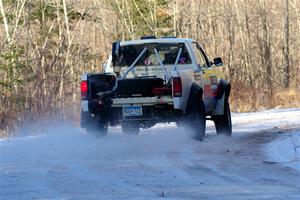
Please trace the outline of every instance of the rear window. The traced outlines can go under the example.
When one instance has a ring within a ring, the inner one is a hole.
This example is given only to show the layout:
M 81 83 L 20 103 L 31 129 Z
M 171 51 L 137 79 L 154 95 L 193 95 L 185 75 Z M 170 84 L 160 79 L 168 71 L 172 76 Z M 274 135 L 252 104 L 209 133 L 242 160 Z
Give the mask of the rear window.
M 182 52 L 179 60 L 178 65 L 185 64 L 190 64 L 192 63 L 188 52 L 186 48 L 184 43 L 150 43 L 146 44 L 130 45 L 122 46 L 120 49 L 120 55 L 119 66 L 130 66 L 140 54 L 146 46 L 147 50 L 137 63 L 136 66 L 154 66 L 159 65 L 159 62 L 154 51 L 155 47 L 157 50 L 160 58 L 164 65 L 174 65 L 180 48 L 182 48 Z

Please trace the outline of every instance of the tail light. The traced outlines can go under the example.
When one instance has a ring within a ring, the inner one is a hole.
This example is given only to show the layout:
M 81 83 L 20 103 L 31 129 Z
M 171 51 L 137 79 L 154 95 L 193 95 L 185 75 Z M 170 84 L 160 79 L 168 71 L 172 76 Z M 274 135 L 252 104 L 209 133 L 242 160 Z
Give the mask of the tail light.
M 181 78 L 179 77 L 173 77 L 173 93 L 174 97 L 181 97 L 182 95 L 182 85 Z
M 82 81 L 81 84 L 81 95 L 82 99 L 86 99 L 87 98 L 88 86 L 87 81 Z

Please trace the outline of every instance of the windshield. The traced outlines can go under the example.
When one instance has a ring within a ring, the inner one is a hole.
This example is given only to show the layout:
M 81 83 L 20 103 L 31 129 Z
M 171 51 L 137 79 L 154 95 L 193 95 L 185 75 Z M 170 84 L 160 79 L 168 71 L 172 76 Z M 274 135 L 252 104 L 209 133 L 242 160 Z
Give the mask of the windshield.
M 186 64 L 190 64 L 192 63 L 189 55 L 184 43 L 148 43 L 146 44 L 128 45 L 120 47 L 120 59 L 118 65 L 121 66 L 130 66 L 141 53 L 146 46 L 147 49 L 145 53 L 144 53 L 137 63 L 136 66 L 155 66 L 159 65 L 159 61 L 156 56 L 154 49 L 158 51 L 159 56 L 161 60 L 164 65 L 174 65 L 180 48 L 182 48 L 182 52 L 178 62 L 178 65 Z

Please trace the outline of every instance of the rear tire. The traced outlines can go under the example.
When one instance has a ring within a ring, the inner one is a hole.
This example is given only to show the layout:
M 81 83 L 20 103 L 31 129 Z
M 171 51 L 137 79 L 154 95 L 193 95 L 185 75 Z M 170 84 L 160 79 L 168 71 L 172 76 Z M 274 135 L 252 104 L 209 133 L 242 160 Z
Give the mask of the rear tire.
M 216 129 L 216 131 L 218 135 L 222 135 L 231 136 L 232 134 L 232 126 L 231 115 L 229 103 L 228 97 L 225 97 L 224 104 L 224 111 L 223 115 L 218 116 L 214 116 L 213 119 Z
M 101 120 L 101 118 L 98 122 L 97 127 L 97 134 L 101 136 L 103 136 L 107 135 L 108 129 L 108 121 L 106 120 Z
M 106 136 L 108 131 L 108 124 L 105 124 L 101 122 L 95 122 L 95 124 L 91 125 L 90 126 L 86 128 L 87 133 L 92 135 L 99 136 Z
M 137 124 L 128 122 L 123 122 L 121 125 L 122 131 L 123 133 L 131 135 L 138 135 L 140 130 L 140 128 Z
M 108 127 L 108 121 L 98 116 L 94 116 L 93 118 L 89 112 L 82 112 L 81 117 L 81 127 L 86 129 L 87 133 L 90 134 L 98 136 L 103 136 L 107 135 Z

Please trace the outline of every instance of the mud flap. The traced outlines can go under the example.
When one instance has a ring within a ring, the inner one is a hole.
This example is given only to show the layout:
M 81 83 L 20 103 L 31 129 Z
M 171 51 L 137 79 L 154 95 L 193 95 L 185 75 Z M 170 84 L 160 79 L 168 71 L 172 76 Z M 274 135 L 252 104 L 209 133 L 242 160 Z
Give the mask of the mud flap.
M 212 113 L 213 117 L 215 115 L 223 115 L 224 113 L 224 104 L 225 98 L 229 97 L 231 88 L 231 86 L 226 80 L 222 79 L 221 79 L 219 84 L 218 91 L 216 98 L 216 102 L 214 111 Z
M 224 111 L 223 106 L 224 108 L 225 93 L 224 93 L 222 98 L 217 100 L 215 108 L 213 112 L 212 111 L 212 115 L 223 115 L 224 113 Z

